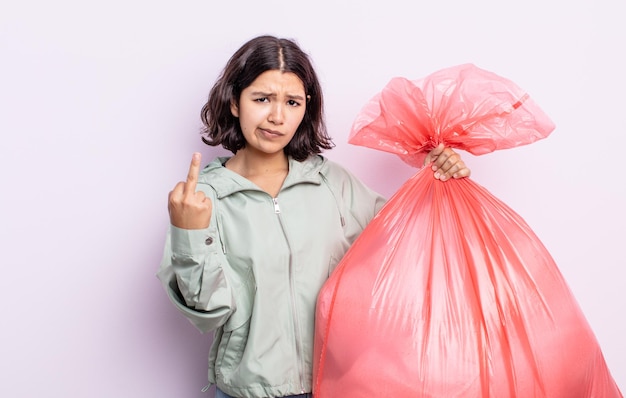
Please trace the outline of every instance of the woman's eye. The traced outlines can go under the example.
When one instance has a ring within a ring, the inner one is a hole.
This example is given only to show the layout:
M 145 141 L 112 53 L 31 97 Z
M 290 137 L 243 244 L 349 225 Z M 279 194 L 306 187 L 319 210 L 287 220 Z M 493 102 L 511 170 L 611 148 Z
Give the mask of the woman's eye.
M 255 99 L 256 102 L 262 102 L 260 103 L 268 102 L 268 98 L 266 97 L 263 97 Z
M 289 100 L 288 103 L 288 105 L 292 106 L 296 107 L 294 106 L 299 106 L 300 104 L 300 103 L 294 100 Z

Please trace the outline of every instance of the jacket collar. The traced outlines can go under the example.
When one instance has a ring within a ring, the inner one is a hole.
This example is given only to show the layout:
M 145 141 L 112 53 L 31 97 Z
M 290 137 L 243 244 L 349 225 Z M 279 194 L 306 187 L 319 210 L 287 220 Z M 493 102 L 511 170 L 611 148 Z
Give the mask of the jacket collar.
M 207 184 L 213 187 L 219 199 L 239 191 L 250 190 L 261 191 L 257 186 L 247 179 L 232 171 L 227 169 L 222 165 L 231 157 L 217 157 L 206 166 L 202 171 L 199 177 L 199 182 Z M 321 184 L 321 174 L 327 161 L 322 155 L 314 155 L 301 162 L 295 160 L 289 156 L 289 171 L 281 189 L 281 191 L 292 186 L 303 183 Z

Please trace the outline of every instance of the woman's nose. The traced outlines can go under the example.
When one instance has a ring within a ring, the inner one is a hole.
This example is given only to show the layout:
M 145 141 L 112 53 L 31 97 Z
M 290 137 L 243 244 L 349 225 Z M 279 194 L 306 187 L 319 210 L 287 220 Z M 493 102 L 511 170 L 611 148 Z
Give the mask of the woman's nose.
M 284 121 L 284 110 L 282 105 L 280 104 L 276 104 L 274 105 L 273 105 L 269 115 L 268 120 L 272 123 L 276 125 L 282 124 Z

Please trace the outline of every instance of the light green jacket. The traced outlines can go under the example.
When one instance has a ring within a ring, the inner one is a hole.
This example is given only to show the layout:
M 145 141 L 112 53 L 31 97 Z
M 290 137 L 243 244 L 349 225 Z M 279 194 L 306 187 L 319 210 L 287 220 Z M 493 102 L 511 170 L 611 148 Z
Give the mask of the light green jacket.
M 339 165 L 320 156 L 313 156 L 302 162 L 289 160 L 289 173 L 277 197 L 273 198 L 248 180 L 222 166 L 227 158 L 216 158 L 200 174 L 198 188 L 212 200 L 213 212 L 209 228 L 204 230 L 184 230 L 170 226 L 162 264 L 158 275 L 176 307 L 202 332 L 216 331 L 209 358 L 209 383 L 216 383 L 221 390 L 236 397 L 277 397 L 311 391 L 312 374 L 315 306 L 319 290 L 351 244 L 383 205 L 385 199 L 372 191 Z

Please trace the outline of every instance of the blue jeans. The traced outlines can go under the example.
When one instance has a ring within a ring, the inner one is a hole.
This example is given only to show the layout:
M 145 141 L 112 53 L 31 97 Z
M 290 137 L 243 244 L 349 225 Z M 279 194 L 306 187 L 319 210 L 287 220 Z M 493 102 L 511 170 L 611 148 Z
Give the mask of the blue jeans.
M 312 394 L 310 393 L 304 393 L 306 394 L 292 395 L 280 398 L 312 398 Z M 226 394 L 223 392 L 218 388 L 217 390 L 216 388 L 216 398 L 236 398 Z

